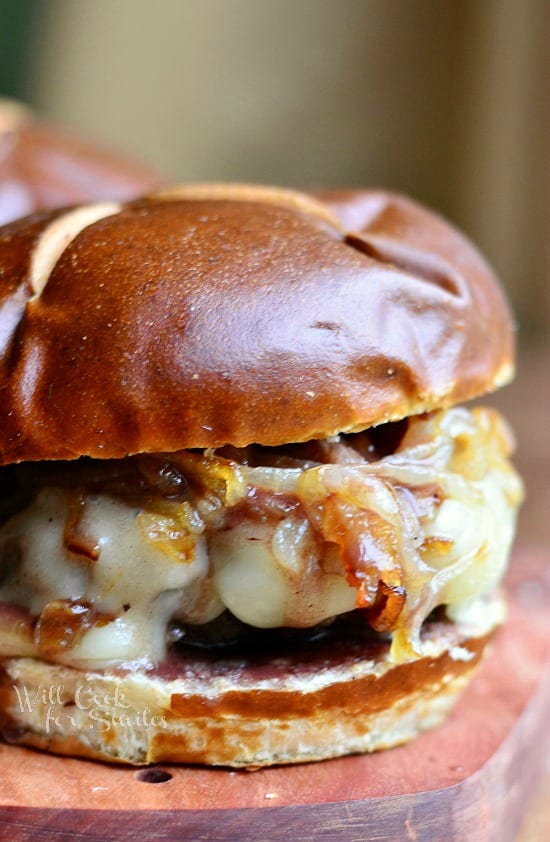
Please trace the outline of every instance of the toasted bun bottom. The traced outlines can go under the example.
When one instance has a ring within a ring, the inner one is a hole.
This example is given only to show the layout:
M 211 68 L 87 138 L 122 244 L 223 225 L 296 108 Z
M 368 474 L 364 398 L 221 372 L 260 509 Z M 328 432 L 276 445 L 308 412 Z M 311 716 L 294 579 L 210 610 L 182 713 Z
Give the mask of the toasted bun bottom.
M 4 661 L 1 686 L 1 729 L 4 740 L 57 753 L 139 765 L 163 761 L 241 767 L 253 767 L 320 760 L 347 754 L 370 752 L 400 744 L 441 723 L 474 672 L 492 630 L 503 619 L 503 601 L 493 600 L 481 620 L 464 626 L 443 621 L 426 623 L 423 634 L 424 657 L 398 666 L 388 661 L 389 645 L 381 642 L 342 642 L 313 646 L 304 657 L 304 650 L 284 657 L 239 659 L 180 658 L 154 673 L 87 672 L 25 658 Z

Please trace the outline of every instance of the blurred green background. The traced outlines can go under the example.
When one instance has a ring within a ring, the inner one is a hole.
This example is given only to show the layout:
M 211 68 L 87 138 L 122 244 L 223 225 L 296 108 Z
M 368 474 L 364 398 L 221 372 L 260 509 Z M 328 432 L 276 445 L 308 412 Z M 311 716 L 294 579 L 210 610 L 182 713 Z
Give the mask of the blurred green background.
M 32 58 L 30 54 L 34 28 L 38 22 L 40 0 L 0 0 L 0 92 L 5 96 L 24 99 L 32 95 L 28 85 L 27 70 Z

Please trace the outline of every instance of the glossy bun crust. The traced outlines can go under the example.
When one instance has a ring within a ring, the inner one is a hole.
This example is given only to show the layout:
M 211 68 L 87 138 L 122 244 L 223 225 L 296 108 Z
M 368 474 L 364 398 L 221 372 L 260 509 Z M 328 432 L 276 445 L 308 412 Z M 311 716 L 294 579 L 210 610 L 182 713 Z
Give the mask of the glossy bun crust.
M 0 734 L 7 742 L 31 746 L 52 752 L 132 764 L 174 762 L 243 767 L 314 761 L 348 754 L 369 752 L 397 745 L 442 722 L 475 670 L 495 623 L 502 621 L 502 604 L 489 605 L 487 619 L 475 629 L 446 622 L 426 622 L 423 631 L 424 657 L 397 666 L 388 661 L 388 643 L 343 643 L 334 647 L 307 648 L 305 652 L 271 659 L 197 659 L 168 665 L 159 673 L 104 673 L 84 672 L 27 658 L 4 660 L 0 677 Z M 54 688 L 53 697 L 42 696 L 45 688 Z M 27 698 L 37 700 L 33 705 L 25 704 Z
M 132 162 L 120 155 L 113 154 L 36 119 L 30 110 L 12 101 L 0 98 L 0 225 L 40 209 L 58 207 L 75 203 L 109 199 L 128 200 L 158 185 L 159 177 L 151 169 Z
M 446 222 L 408 199 L 381 191 L 322 195 L 322 200 L 274 188 L 227 185 L 197 185 L 176 189 L 125 205 L 38 214 L 0 229 L 0 460 L 5 463 L 25 460 L 122 457 L 126 454 L 256 443 L 271 445 L 320 438 L 451 405 L 492 390 L 510 379 L 513 365 L 513 327 L 505 300 L 488 266 L 469 242 Z

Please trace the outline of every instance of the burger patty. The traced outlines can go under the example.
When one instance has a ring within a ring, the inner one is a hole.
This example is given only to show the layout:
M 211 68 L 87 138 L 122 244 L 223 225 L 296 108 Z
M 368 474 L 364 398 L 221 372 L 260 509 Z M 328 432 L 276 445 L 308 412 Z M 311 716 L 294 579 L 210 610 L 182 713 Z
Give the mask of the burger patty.
M 513 443 L 505 422 L 492 410 L 452 408 L 356 434 L 277 448 L 258 447 L 156 454 L 103 462 L 96 460 L 20 465 L 4 481 L 14 486 L 0 533 L 1 582 L 0 587 L 0 655 L 7 657 L 34 655 L 50 661 L 93 669 L 131 664 L 148 667 L 165 659 L 168 646 L 184 632 L 198 640 L 225 624 L 212 622 L 228 613 L 250 628 L 313 630 L 358 609 L 363 622 L 377 632 L 392 635 L 392 659 L 404 661 L 421 651 L 420 629 L 433 608 L 444 605 L 451 620 L 479 609 L 479 599 L 494 590 L 504 573 L 522 493 L 521 482 L 508 460 Z

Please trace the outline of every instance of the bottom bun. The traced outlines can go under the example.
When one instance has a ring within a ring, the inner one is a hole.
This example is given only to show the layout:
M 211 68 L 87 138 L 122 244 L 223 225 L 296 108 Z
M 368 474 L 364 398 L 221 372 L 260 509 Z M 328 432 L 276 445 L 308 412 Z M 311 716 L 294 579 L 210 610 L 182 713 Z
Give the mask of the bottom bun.
M 313 643 L 276 656 L 220 657 L 180 654 L 150 672 L 90 672 L 22 657 L 4 661 L 0 691 L 1 731 L 4 740 L 57 753 L 139 765 L 163 761 L 251 768 L 276 764 L 315 761 L 348 754 L 369 752 L 398 745 L 441 723 L 473 673 L 492 631 L 504 618 L 504 602 L 495 596 L 465 621 L 454 623 L 444 620 L 426 622 L 422 634 L 423 656 L 398 666 L 388 660 L 389 643 L 381 641 L 336 641 Z

